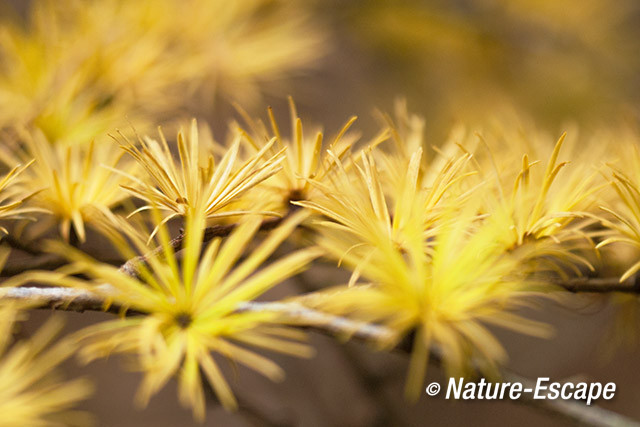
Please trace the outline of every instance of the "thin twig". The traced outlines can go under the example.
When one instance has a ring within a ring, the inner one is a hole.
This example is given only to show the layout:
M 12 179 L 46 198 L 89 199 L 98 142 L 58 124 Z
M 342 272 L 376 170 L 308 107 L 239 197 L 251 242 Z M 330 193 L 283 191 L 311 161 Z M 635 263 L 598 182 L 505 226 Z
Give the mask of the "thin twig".
M 47 308 L 59 310 L 82 312 L 87 311 L 104 311 L 107 306 L 104 298 L 94 293 L 85 290 L 61 287 L 9 287 L 5 288 L 0 288 L 0 298 L 35 304 L 33 305 L 38 308 Z M 106 311 L 113 311 L 109 309 Z
M 574 278 L 564 281 L 559 281 L 555 283 L 568 291 L 576 293 L 608 293 L 612 292 L 633 293 L 640 294 L 640 276 L 635 276 L 621 283 L 618 277 L 598 278 L 592 278 L 586 277 Z
M 294 326 L 313 330 L 345 339 L 352 338 L 362 341 L 373 343 L 386 342 L 392 339 L 395 335 L 391 330 L 385 327 L 368 323 L 357 321 L 308 308 L 298 303 L 292 302 L 257 302 L 252 301 L 239 303 L 235 311 L 239 313 L 248 312 L 258 313 L 263 312 L 277 313 Z
M 137 277 L 139 267 L 146 264 L 151 257 L 162 255 L 164 248 L 159 246 L 152 251 L 146 254 L 130 259 L 120 267 L 120 271 L 132 277 Z M 205 244 L 217 237 L 226 237 L 233 231 L 236 226 L 235 224 L 229 224 L 227 225 L 216 225 L 205 229 L 203 237 L 203 243 Z M 260 230 L 265 231 L 270 230 L 280 225 L 286 216 L 282 217 L 270 218 L 263 221 Z M 185 233 L 182 232 L 170 241 L 170 246 L 176 251 L 181 249 L 185 238 Z
M 237 306 L 236 313 L 243 313 L 249 312 L 258 313 L 267 312 L 281 314 L 284 320 L 296 326 L 316 330 L 333 335 L 356 339 L 369 342 L 376 342 L 380 340 L 388 340 L 393 336 L 387 328 L 332 315 L 305 307 L 297 303 L 265 302 L 258 302 L 250 301 L 241 303 Z M 104 298 L 98 294 L 86 290 L 60 287 L 9 287 L 0 289 L 0 299 L 8 299 L 32 303 L 38 308 L 44 308 L 78 312 L 91 311 L 107 311 L 113 313 L 123 313 L 123 308 L 115 304 L 111 304 Z M 132 312 L 127 310 L 127 313 L 141 314 L 137 311 Z

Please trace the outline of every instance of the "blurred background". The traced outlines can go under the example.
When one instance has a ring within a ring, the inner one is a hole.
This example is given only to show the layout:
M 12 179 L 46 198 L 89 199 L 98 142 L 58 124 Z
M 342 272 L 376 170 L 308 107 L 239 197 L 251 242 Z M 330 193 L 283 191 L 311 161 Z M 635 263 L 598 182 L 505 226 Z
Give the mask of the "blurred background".
M 252 116 L 266 118 L 266 107 L 272 105 L 278 118 L 287 123 L 286 95 L 294 97 L 303 121 L 334 135 L 352 114 L 360 117 L 355 127 L 367 139 L 380 129 L 375 111 L 392 113 L 398 99 L 406 99 L 410 111 L 425 118 L 424 145 L 442 144 L 453 127 L 461 123 L 471 130 L 493 117 L 519 117 L 554 135 L 579 125 L 582 134 L 623 123 L 637 124 L 640 102 L 640 3 L 634 0 L 620 0 L 613 4 L 604 0 L 508 0 L 306 1 L 243 1 L 231 7 L 230 2 L 162 1 L 141 12 L 134 1 L 72 1 L 64 8 L 50 8 L 51 1 L 5 1 L 0 9 L 3 24 L 0 91 L 0 128 L 15 120 L 44 128 L 50 140 L 106 137 L 106 133 L 130 123 L 140 130 L 194 116 L 211 124 L 215 135 L 223 135 L 231 120 L 239 119 L 232 103 L 239 102 Z M 534 409 L 509 402 L 457 402 L 423 396 L 414 406 L 401 399 L 407 364 L 406 355 L 376 353 L 360 343 L 343 343 L 312 332 L 311 341 L 318 353 L 311 361 L 271 355 L 288 373 L 285 382 L 277 385 L 244 369 L 229 374 L 242 406 L 238 414 L 229 414 L 220 409 L 212 395 L 205 425 L 255 426 L 333 426 L 494 425 L 498 422 L 521 425 L 556 426 L 561 422 Z M 616 398 L 598 404 L 640 420 L 638 347 L 613 347 L 615 308 L 608 297 L 579 296 L 569 306 L 550 303 L 527 315 L 551 323 L 556 329 L 555 339 L 545 341 L 494 330 L 511 357 L 509 369 L 531 378 L 547 376 L 560 381 L 577 377 L 618 384 Z M 100 426 L 195 426 L 190 413 L 179 406 L 174 385 L 170 384 L 141 412 L 132 403 L 140 377 L 127 371 L 122 360 L 115 358 L 81 367 L 68 363 L 69 376 L 86 375 L 95 380 L 97 393 L 81 407 L 92 412 Z M 278 288 L 276 297 L 343 282 L 347 279 L 329 267 L 319 267 Z M 63 313 L 71 331 L 109 315 Z M 88 62 L 100 65 L 100 78 L 68 79 L 73 65 L 84 71 Z M 27 334 L 51 314 L 37 311 L 21 333 Z M 175 33 L 158 41 L 153 38 L 160 25 L 175 26 Z M 427 381 L 446 381 L 438 367 L 431 366 Z M 74 105 L 63 115 L 50 113 L 53 105 Z M 113 46 L 112 36 L 119 42 L 110 57 L 101 46 Z M 84 100 L 100 86 L 100 100 Z M 91 28 L 97 39 L 76 37 Z M 77 23 L 73 14 L 94 10 Z M 25 79 L 25 69 L 31 79 L 21 88 L 14 82 Z M 98 3 L 117 5 L 96 13 Z M 54 15 L 57 25 L 45 21 Z

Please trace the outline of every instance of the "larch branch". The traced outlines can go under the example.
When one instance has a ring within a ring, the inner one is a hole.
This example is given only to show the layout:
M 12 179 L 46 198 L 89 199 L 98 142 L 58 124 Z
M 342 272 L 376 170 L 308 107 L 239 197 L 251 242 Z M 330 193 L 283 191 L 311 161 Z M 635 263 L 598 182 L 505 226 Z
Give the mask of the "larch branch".
M 395 335 L 391 330 L 383 326 L 360 322 L 311 309 L 294 302 L 243 302 L 238 305 L 236 312 L 275 312 L 280 314 L 293 326 L 306 329 L 310 329 L 331 335 L 355 339 L 371 343 L 387 341 Z M 22 301 L 33 303 L 39 307 L 82 312 L 88 310 L 101 311 L 105 310 L 116 313 L 122 313 L 121 308 L 107 303 L 101 296 L 86 290 L 57 287 L 9 287 L 0 289 L 0 298 Z M 614 426 L 640 426 L 638 422 L 616 413 L 593 405 L 587 406 L 586 403 L 574 400 L 537 400 L 524 392 L 517 402 L 538 408 L 576 424 L 595 427 Z M 519 382 L 528 387 L 535 382 L 507 371 L 502 371 L 502 381 Z M 439 352 L 434 352 L 433 361 L 440 362 Z M 398 346 L 399 351 L 406 351 L 405 346 Z

